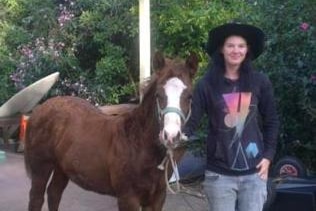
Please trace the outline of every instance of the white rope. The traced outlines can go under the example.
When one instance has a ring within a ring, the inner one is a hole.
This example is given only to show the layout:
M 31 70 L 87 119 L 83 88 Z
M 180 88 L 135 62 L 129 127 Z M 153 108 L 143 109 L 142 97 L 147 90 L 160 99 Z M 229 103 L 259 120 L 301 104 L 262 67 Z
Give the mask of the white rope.
M 172 149 L 168 149 L 166 155 L 162 161 L 160 165 L 158 165 L 157 169 L 164 170 L 165 172 L 165 180 L 167 187 L 168 190 L 173 194 L 179 193 L 180 192 L 180 188 L 179 177 L 177 172 L 177 168 L 175 160 L 174 161 L 173 151 Z M 171 162 L 173 172 L 175 172 L 176 184 L 176 190 L 173 190 L 170 185 L 169 183 L 168 172 L 169 162 Z
M 165 171 L 165 180 L 167 187 L 167 188 L 172 194 L 176 194 L 181 192 L 193 196 L 204 199 L 206 199 L 205 195 L 203 193 L 199 192 L 193 191 L 181 185 L 179 181 L 180 179 L 176 162 L 174 158 L 173 148 L 168 148 L 165 156 L 162 161 L 157 167 L 159 169 L 163 171 Z M 173 173 L 174 171 L 175 176 L 176 190 L 173 190 L 170 185 L 168 176 L 168 172 L 169 162 L 171 162 Z M 189 141 L 188 137 L 183 134 L 181 134 L 181 140 L 185 141 L 183 142 Z
M 167 188 L 172 194 L 183 193 L 200 198 L 205 199 L 205 195 L 203 193 L 199 192 L 193 191 L 187 188 L 180 184 L 179 179 L 178 173 L 175 174 L 176 182 L 176 190 L 173 190 L 170 185 L 168 175 L 168 170 L 169 162 L 171 162 L 174 173 L 175 172 L 177 171 L 177 167 L 173 157 L 173 152 L 170 148 L 170 150 L 168 150 L 166 155 L 160 165 L 158 165 L 158 169 L 166 171 L 165 172 L 165 180 L 167 187 Z

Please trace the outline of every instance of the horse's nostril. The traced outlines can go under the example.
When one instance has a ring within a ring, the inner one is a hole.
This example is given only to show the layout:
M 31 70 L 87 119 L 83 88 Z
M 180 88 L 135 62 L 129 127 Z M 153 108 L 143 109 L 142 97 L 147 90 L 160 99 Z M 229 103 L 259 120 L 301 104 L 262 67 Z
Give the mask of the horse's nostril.
M 181 132 L 176 133 L 178 134 L 173 138 L 173 143 L 174 145 L 178 145 L 180 143 L 181 139 Z
M 164 136 L 164 140 L 168 140 L 168 134 L 165 130 L 163 134 L 164 134 L 163 138 Z

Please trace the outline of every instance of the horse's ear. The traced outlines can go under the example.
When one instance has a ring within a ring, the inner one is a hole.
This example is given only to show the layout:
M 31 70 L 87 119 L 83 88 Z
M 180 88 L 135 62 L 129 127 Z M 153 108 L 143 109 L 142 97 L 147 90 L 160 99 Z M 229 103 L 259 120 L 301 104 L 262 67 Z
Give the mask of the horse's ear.
M 160 70 L 165 66 L 165 59 L 163 53 L 162 53 L 158 51 L 154 54 L 153 61 L 153 68 L 155 71 Z
M 195 75 L 198 69 L 198 65 L 199 61 L 198 57 L 196 53 L 191 52 L 189 56 L 186 60 L 186 65 L 189 69 L 189 73 L 191 78 L 193 78 Z

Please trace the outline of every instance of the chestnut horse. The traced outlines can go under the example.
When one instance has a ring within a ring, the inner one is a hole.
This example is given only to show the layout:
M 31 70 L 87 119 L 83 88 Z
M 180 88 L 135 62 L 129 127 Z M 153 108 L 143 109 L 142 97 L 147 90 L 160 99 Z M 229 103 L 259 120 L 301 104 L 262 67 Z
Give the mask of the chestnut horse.
M 159 53 L 154 56 L 152 69 L 157 70 L 144 89 L 143 98 L 140 104 L 133 108 L 115 115 L 104 114 L 101 110 L 82 99 L 68 96 L 51 98 L 41 105 L 35 108 L 29 120 L 26 133 L 25 152 L 24 150 L 26 169 L 31 180 L 31 187 L 29 195 L 29 211 L 40 211 L 44 202 L 44 196 L 47 186 L 47 193 L 48 207 L 50 211 L 57 211 L 64 190 L 70 180 L 85 189 L 102 194 L 107 194 L 117 198 L 118 207 L 120 211 L 137 211 L 141 209 L 145 211 L 161 211 L 166 197 L 166 183 L 163 172 L 157 168 L 166 155 L 167 148 L 174 147 L 180 140 L 182 127 L 190 114 L 190 108 L 192 89 L 192 79 L 197 71 L 198 61 L 196 55 L 192 54 L 184 61 L 165 58 Z

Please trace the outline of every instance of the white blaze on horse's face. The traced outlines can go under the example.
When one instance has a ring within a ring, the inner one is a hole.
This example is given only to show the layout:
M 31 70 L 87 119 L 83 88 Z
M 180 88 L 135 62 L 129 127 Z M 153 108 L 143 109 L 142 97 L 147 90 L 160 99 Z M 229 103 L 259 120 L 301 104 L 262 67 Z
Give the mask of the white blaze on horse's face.
M 174 144 L 174 140 L 176 140 L 180 138 L 181 132 L 181 118 L 179 114 L 175 112 L 167 112 L 164 116 L 164 127 L 160 134 L 161 136 L 161 140 L 163 140 L 165 146 Z M 182 110 L 180 106 L 180 99 L 183 92 L 187 87 L 179 78 L 175 77 L 170 79 L 169 79 L 164 86 L 165 93 L 167 97 L 167 103 L 166 107 L 169 108 L 175 108 L 179 110 L 180 111 Z

